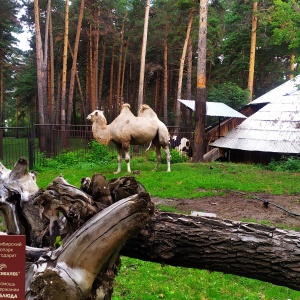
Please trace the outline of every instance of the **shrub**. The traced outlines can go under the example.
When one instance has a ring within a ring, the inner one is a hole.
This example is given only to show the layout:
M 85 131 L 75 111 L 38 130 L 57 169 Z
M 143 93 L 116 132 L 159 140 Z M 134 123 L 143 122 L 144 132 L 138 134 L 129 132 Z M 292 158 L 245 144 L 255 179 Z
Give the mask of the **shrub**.
M 54 156 L 50 158 L 46 158 L 43 153 L 39 153 L 37 160 L 41 162 L 40 166 L 35 165 L 35 169 L 44 168 L 65 168 L 69 166 L 73 166 L 76 165 L 81 168 L 85 168 L 94 166 L 101 163 L 102 165 L 108 163 L 112 160 L 113 156 L 111 150 L 106 146 L 100 144 L 93 139 L 88 145 L 88 149 L 78 149 L 74 151 L 67 150 L 63 150 L 58 156 Z
M 188 157 L 183 155 L 178 151 L 174 149 L 170 149 L 171 158 L 171 162 L 172 164 L 175 163 L 187 162 L 189 158 Z M 156 163 L 156 155 L 155 151 L 151 151 L 148 156 L 148 160 L 151 161 L 155 161 Z M 165 164 L 167 163 L 166 158 L 166 156 L 164 152 L 162 154 L 162 158 L 161 163 Z
M 102 163 L 109 162 L 113 159 L 113 156 L 111 151 L 108 146 L 103 145 L 99 143 L 95 140 L 92 140 L 88 145 L 88 146 L 90 150 L 87 152 L 86 157 L 86 161 L 95 163 L 100 162 Z
M 266 167 L 266 169 L 273 171 L 281 171 L 296 172 L 300 172 L 300 158 L 298 157 L 283 157 L 279 160 L 272 160 Z

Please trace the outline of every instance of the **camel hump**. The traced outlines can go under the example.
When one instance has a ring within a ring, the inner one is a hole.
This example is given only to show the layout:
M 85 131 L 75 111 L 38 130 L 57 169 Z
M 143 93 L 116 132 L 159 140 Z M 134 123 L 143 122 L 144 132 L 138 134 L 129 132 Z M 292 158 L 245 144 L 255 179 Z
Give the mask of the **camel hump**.
M 122 109 L 125 108 L 129 108 L 130 110 L 131 107 L 129 103 L 125 103 L 122 105 Z
M 154 111 L 149 105 L 145 104 L 143 104 L 140 109 L 138 115 L 138 116 L 143 117 L 158 118 L 156 113 Z
M 147 109 L 151 109 L 149 105 L 145 104 L 143 104 L 140 109 L 139 112 L 139 114 L 141 114 Z
M 149 105 L 145 104 L 143 104 L 142 107 L 142 109 L 149 109 L 151 107 Z

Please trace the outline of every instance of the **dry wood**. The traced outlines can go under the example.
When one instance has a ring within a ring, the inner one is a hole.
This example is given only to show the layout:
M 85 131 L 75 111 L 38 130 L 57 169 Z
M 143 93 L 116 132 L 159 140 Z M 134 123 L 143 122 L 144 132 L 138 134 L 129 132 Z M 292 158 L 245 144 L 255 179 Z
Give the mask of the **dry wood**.
M 27 273 L 26 292 L 27 290 L 26 299 L 63 299 L 88 299 L 93 284 L 99 273 L 114 274 L 113 268 L 119 251 L 128 237 L 140 228 L 148 220 L 153 208 L 148 193 L 142 193 L 122 200 L 116 203 L 99 213 L 89 220 L 68 239 L 66 243 L 60 248 L 53 252 L 43 256 L 40 260 L 33 264 Z M 103 283 L 97 287 L 98 295 L 106 295 L 112 292 L 107 290 L 108 284 Z

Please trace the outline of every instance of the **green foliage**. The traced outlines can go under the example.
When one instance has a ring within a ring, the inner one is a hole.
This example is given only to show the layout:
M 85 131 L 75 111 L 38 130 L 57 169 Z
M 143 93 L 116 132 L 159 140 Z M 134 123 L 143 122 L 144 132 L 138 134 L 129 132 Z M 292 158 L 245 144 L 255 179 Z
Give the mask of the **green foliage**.
M 61 236 L 57 236 L 55 241 L 54 246 L 55 248 L 59 248 L 62 244 L 62 241 Z
M 267 170 L 276 171 L 298 172 L 300 172 L 300 161 L 299 157 L 283 157 L 279 160 L 273 160 L 265 167 Z
M 187 156 L 183 155 L 178 151 L 174 149 L 170 149 L 171 159 L 171 164 L 183 162 L 187 162 L 189 158 Z M 148 160 L 151 161 L 156 162 L 156 155 L 155 151 L 150 151 L 149 155 L 148 156 Z M 166 158 L 166 156 L 164 152 L 162 152 L 162 158 L 161 162 L 162 164 L 166 164 L 167 163 Z
M 41 165 L 37 165 L 34 169 L 41 170 L 47 168 L 57 168 L 61 169 L 68 168 L 71 166 L 75 166 L 81 169 L 87 169 L 100 164 L 103 165 L 109 163 L 113 158 L 111 150 L 106 146 L 100 144 L 93 139 L 89 144 L 87 149 L 79 149 L 72 151 L 68 150 L 64 150 L 57 156 L 49 158 L 46 158 L 43 153 L 39 153 L 38 156 L 37 161 L 42 161 Z
M 99 143 L 95 140 L 92 140 L 88 145 L 90 149 L 86 155 L 86 160 L 89 162 L 96 162 L 107 163 L 111 161 L 113 157 L 112 158 L 112 153 L 108 146 L 103 145 Z
M 270 23 L 273 29 L 273 35 L 271 40 L 274 44 L 279 45 L 283 43 L 287 43 L 289 49 L 294 49 L 300 46 L 299 28 L 300 16 L 299 11 L 300 7 L 298 1 L 292 0 L 285 1 L 279 0 L 275 0 L 273 5 L 270 9 L 270 17 L 271 21 Z
M 207 100 L 213 102 L 222 102 L 237 110 L 241 108 L 245 105 L 247 105 L 249 92 L 246 90 L 244 90 L 234 83 L 229 81 L 221 84 L 217 84 L 211 87 L 210 88 L 207 92 Z

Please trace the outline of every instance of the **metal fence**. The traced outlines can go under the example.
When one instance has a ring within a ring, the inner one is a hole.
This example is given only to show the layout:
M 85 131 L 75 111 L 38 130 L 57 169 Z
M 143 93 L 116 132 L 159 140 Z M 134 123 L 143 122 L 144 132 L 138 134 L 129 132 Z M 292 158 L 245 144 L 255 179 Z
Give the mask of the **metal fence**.
M 34 124 L 36 125 L 25 127 L 0 127 L 0 160 L 5 167 L 12 168 L 17 160 L 24 155 L 28 160 L 30 169 L 37 165 L 42 166 L 47 158 L 55 157 L 59 159 L 60 155 L 67 151 L 72 151 L 81 155 L 90 150 L 89 144 L 93 139 L 91 128 L 91 125 L 56 125 L 52 124 L 44 125 Z M 192 140 L 193 136 L 191 131 L 181 129 L 177 134 L 177 139 L 184 137 Z M 140 147 L 134 153 L 134 155 L 142 155 L 148 145 Z M 171 133 L 176 129 L 173 127 L 168 128 Z M 111 151 L 115 151 L 115 149 L 111 147 Z
M 40 125 L 36 124 L 31 127 L 0 127 L 0 161 L 7 167 L 13 167 L 15 163 L 20 157 L 25 156 L 29 162 L 29 166 L 31 169 L 36 165 L 43 165 L 44 160 L 51 157 L 57 157 L 64 151 L 88 150 L 88 144 L 92 139 L 91 126 L 77 126 L 47 125 Z

